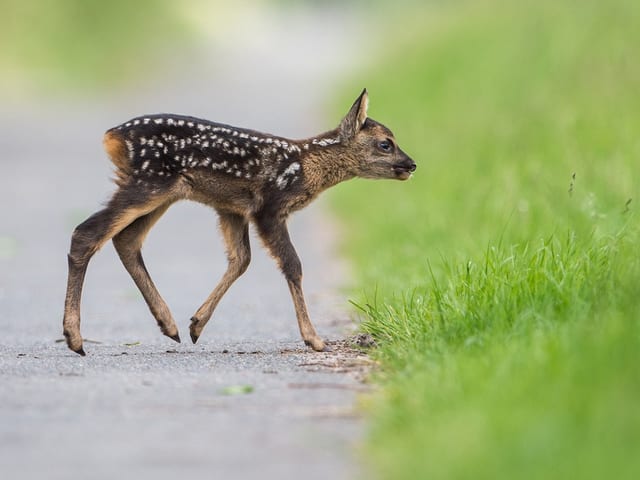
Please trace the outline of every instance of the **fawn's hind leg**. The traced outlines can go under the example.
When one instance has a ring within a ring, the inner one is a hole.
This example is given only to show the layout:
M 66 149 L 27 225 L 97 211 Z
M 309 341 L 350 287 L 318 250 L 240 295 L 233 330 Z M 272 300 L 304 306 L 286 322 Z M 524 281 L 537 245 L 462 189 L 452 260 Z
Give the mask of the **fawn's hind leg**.
M 83 342 L 80 330 L 80 306 L 83 282 L 88 264 L 93 255 L 110 239 L 138 218 L 154 210 L 167 201 L 166 199 L 151 200 L 131 202 L 124 191 L 118 190 L 106 208 L 94 214 L 78 226 L 73 232 L 68 260 L 69 270 L 64 312 L 63 331 L 69 348 L 79 354 L 84 356 Z
M 171 312 L 155 286 L 145 266 L 141 251 L 142 244 L 148 232 L 169 207 L 171 203 L 166 203 L 155 210 L 138 218 L 116 235 L 112 239 L 115 248 L 123 264 L 143 296 L 152 314 L 156 320 L 163 334 L 180 343 L 179 333 Z
M 221 280 L 203 304 L 197 311 L 191 319 L 190 334 L 192 341 L 196 343 L 204 327 L 211 317 L 217 305 L 234 281 L 246 271 L 251 259 L 250 245 L 247 219 L 239 215 L 228 213 L 220 213 L 220 226 L 227 250 L 228 266 Z
M 285 221 L 276 221 L 266 216 L 255 218 L 259 233 L 265 245 L 278 264 L 287 281 L 291 294 L 295 309 L 298 324 L 301 335 L 306 345 L 310 346 L 315 351 L 328 351 L 324 342 L 316 332 L 309 317 L 302 289 L 302 265 L 291 241 Z

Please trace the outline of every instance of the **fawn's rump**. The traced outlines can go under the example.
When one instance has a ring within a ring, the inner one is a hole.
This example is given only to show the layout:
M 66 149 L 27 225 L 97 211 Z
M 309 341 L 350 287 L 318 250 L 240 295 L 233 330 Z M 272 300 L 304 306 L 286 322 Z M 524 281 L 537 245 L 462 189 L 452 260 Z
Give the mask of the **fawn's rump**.
M 103 137 L 103 146 L 110 159 L 117 169 L 117 172 L 121 172 L 124 174 L 130 174 L 132 170 L 127 147 L 124 137 L 119 133 L 113 130 L 108 130 Z
M 103 137 L 103 144 L 105 151 L 116 168 L 115 173 L 115 183 L 122 188 L 132 176 L 133 168 L 131 164 L 129 152 L 125 139 L 122 134 L 114 130 L 108 130 Z

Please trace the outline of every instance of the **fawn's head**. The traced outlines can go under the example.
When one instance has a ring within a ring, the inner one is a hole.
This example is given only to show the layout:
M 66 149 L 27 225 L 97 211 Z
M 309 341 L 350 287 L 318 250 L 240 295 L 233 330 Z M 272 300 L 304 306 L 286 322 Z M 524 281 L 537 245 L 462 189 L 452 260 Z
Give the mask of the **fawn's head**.
M 355 163 L 355 173 L 358 177 L 374 179 L 390 179 L 407 180 L 416 169 L 416 164 L 410 157 L 399 148 L 391 131 L 379 122 L 367 117 L 368 96 L 366 88 L 357 99 L 338 127 L 341 143 L 346 146 Z

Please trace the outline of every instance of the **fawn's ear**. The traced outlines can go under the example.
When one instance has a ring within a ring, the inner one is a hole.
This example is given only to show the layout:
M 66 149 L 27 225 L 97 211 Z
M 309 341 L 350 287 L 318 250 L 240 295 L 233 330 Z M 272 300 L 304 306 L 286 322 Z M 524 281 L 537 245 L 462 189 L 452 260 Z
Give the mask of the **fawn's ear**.
M 362 127 L 367 117 L 368 99 L 368 94 L 366 88 L 365 88 L 356 100 L 347 114 L 341 122 L 339 126 L 341 139 L 345 140 L 348 139 L 353 138 Z

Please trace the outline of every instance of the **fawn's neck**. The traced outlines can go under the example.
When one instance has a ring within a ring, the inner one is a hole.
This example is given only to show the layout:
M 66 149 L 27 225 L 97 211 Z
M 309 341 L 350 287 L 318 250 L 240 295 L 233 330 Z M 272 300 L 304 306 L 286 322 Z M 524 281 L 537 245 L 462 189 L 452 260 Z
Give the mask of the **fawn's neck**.
M 303 149 L 303 155 L 301 160 L 305 174 L 305 178 L 306 188 L 309 192 L 314 197 L 323 191 L 341 182 L 355 177 L 353 165 L 354 161 L 346 148 L 337 141 L 337 132 L 332 137 L 333 131 L 329 133 L 305 143 L 309 147 Z

